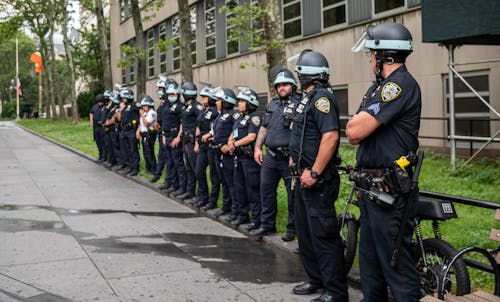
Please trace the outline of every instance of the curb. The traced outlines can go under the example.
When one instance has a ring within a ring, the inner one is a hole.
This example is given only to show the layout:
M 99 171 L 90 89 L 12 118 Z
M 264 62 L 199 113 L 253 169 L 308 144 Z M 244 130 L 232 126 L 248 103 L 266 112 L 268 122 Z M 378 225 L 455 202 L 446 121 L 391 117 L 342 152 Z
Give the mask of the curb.
M 245 224 L 236 227 L 223 220 L 224 216 L 217 217 L 213 214 L 214 210 L 204 211 L 191 205 L 189 202 L 171 197 L 161 190 L 158 187 L 155 183 L 151 183 L 145 178 L 141 176 L 128 176 L 106 168 L 98 164 L 95 158 L 87 154 L 38 133 L 30 129 L 24 127 L 16 123 L 13 123 L 18 127 L 30 133 L 54 144 L 78 155 L 111 172 L 131 180 L 139 184 L 157 192 L 169 199 L 184 205 L 193 210 L 200 216 L 205 217 L 222 224 L 243 234 L 251 239 L 262 242 L 273 248 L 276 248 L 289 253 L 296 257 L 300 257 L 294 252 L 298 247 L 298 243 L 296 240 L 288 242 L 281 241 L 281 236 L 278 234 L 267 235 L 259 238 L 251 235 L 249 233 L 245 228 Z M 356 286 L 359 286 L 360 282 L 359 268 L 352 268 L 347 276 L 347 279 Z

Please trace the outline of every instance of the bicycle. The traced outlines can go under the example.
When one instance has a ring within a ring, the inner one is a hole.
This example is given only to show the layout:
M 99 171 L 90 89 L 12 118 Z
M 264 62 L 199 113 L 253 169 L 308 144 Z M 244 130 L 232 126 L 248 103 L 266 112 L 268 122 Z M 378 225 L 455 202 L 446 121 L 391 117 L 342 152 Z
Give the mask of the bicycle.
M 456 249 L 448 243 L 442 239 L 439 224 L 440 222 L 458 217 L 451 202 L 442 200 L 433 200 L 419 197 L 417 203 L 417 214 L 414 220 L 415 225 L 414 230 L 414 238 L 412 241 L 413 251 L 420 279 L 420 286 L 423 295 L 437 293 L 439 288 L 440 282 L 443 276 L 443 265 L 453 258 L 457 253 Z M 345 250 L 344 254 L 346 266 L 346 275 L 350 270 L 356 255 L 359 227 L 359 219 L 348 210 L 353 205 L 358 206 L 358 201 L 355 197 L 358 191 L 366 190 L 358 187 L 352 179 L 351 175 L 356 172 L 354 168 L 348 165 L 343 167 L 338 167 L 338 170 L 343 171 L 350 176 L 351 184 L 351 189 L 347 198 L 346 203 L 342 212 L 338 217 L 341 230 L 341 235 Z M 451 265 L 449 274 L 447 275 L 442 287 L 446 293 L 453 293 L 456 295 L 462 295 L 470 293 L 470 280 L 465 261 L 458 259 Z M 434 237 L 430 238 L 423 238 L 421 227 L 421 221 L 428 220 L 432 221 L 432 226 Z

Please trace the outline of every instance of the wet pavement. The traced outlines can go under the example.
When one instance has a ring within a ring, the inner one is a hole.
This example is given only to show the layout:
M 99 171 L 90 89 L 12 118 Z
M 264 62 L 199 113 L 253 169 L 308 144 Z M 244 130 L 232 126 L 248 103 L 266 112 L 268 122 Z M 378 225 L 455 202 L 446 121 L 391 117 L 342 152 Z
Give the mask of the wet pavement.
M 288 252 L 248 238 L 244 234 L 203 216 L 186 206 L 167 198 L 156 191 L 106 169 L 87 159 L 27 132 L 8 122 L 0 122 L 0 249 L 0 301 L 201 301 L 309 301 L 316 296 L 296 296 L 291 293 L 292 286 L 304 280 L 305 275 L 298 257 Z M 351 301 L 359 301 L 359 291 L 350 289 Z

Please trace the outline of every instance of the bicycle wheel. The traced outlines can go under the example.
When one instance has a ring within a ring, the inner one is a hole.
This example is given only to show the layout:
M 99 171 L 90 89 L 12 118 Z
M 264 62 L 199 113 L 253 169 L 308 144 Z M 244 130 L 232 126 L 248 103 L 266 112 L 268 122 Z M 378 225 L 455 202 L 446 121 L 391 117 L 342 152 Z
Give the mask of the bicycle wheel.
M 437 293 L 439 280 L 443 275 L 443 265 L 450 260 L 458 253 L 449 243 L 437 238 L 423 239 L 423 245 L 427 263 L 426 267 L 424 263 L 418 246 L 416 246 L 416 253 L 417 269 L 420 275 L 421 290 L 423 295 Z M 450 293 L 459 296 L 470 293 L 470 281 L 469 276 L 465 262 L 461 259 L 458 259 L 452 267 L 446 280 L 445 289 L 446 293 Z
M 341 230 L 341 236 L 344 247 L 345 269 L 346 275 L 350 270 L 352 266 L 356 253 L 358 237 L 359 221 L 354 218 L 345 218 L 343 222 L 341 216 L 339 216 L 338 219 Z

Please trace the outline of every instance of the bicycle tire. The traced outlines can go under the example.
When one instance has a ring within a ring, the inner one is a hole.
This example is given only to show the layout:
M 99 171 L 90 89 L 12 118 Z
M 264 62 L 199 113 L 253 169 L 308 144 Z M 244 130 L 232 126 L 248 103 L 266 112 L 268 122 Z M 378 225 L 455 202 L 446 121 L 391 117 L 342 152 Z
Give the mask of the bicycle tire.
M 436 238 L 424 239 L 423 244 L 424 250 L 428 264 L 427 267 L 424 266 L 421 255 L 419 251 L 419 247 L 415 245 L 415 259 L 417 263 L 417 270 L 420 276 L 420 282 L 422 294 L 427 295 L 437 293 L 439 280 L 443 275 L 443 266 L 446 262 L 451 260 L 457 253 L 456 249 L 446 242 L 441 239 Z M 450 271 L 450 276 L 445 287 L 446 293 L 451 293 L 457 296 L 461 296 L 470 293 L 470 279 L 466 264 L 462 259 L 458 259 L 453 265 Z
M 356 254 L 358 238 L 359 221 L 354 218 L 348 218 L 344 219 L 344 225 L 342 225 L 342 218 L 340 215 L 338 218 L 341 234 L 342 241 L 344 249 L 345 273 L 348 274 L 353 264 Z

